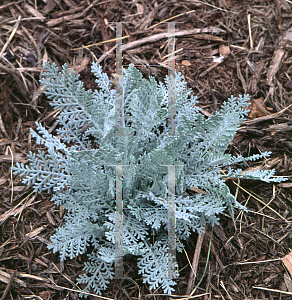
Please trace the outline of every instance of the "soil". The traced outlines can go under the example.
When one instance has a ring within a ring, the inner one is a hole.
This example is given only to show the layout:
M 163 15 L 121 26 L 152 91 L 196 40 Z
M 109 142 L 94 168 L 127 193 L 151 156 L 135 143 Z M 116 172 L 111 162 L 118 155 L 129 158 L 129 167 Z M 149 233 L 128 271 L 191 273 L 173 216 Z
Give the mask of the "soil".
M 79 299 L 76 279 L 81 272 L 85 256 L 61 262 L 57 253 L 47 249 L 50 237 L 61 224 L 64 211 L 49 200 L 53 194 L 34 193 L 32 187 L 25 186 L 18 176 L 12 176 L 11 167 L 17 163 L 27 163 L 27 152 L 45 148 L 37 144 L 30 134 L 30 128 L 36 128 L 35 121 L 41 122 L 53 135 L 58 124 L 56 114 L 50 106 L 39 80 L 44 71 L 43 64 L 48 61 L 56 63 L 59 68 L 65 63 L 79 75 L 86 88 L 95 88 L 90 66 L 93 61 L 98 62 L 114 82 L 116 73 L 115 56 L 116 22 L 122 22 L 123 34 L 123 68 L 132 63 L 139 66 L 144 75 L 162 80 L 167 73 L 168 42 L 167 37 L 169 22 L 175 22 L 176 37 L 175 54 L 176 70 L 182 73 L 189 87 L 198 98 L 203 113 L 207 117 L 215 113 L 229 97 L 244 94 L 250 94 L 249 118 L 242 125 L 228 149 L 228 153 L 245 156 L 266 151 L 273 152 L 270 157 L 261 161 L 249 163 L 247 169 L 276 169 L 276 176 L 288 176 L 289 180 L 281 183 L 270 184 L 245 180 L 230 180 L 226 183 L 242 205 L 246 206 L 247 213 L 235 209 L 233 217 L 227 212 L 221 215 L 219 224 L 212 229 L 208 224 L 204 236 L 199 237 L 194 232 L 186 244 L 186 253 L 177 257 L 181 270 L 176 290 L 172 296 L 163 295 L 162 290 L 150 291 L 138 275 L 129 280 L 113 280 L 103 295 L 89 295 L 88 299 L 261 299 L 292 299 L 292 235 L 291 160 L 292 150 L 291 127 L 292 60 L 290 56 L 292 48 L 292 2 L 288 0 L 193 0 L 177 1 L 155 0 L 151 1 L 141 0 L 126 1 L 118 0 L 20 0 L 16 1 L 0 1 L 0 167 L 0 299 Z M 193 257 L 197 258 L 195 286 L 202 280 L 190 298 L 185 298 Z M 129 270 L 135 271 L 135 260 L 129 257 L 126 261 Z

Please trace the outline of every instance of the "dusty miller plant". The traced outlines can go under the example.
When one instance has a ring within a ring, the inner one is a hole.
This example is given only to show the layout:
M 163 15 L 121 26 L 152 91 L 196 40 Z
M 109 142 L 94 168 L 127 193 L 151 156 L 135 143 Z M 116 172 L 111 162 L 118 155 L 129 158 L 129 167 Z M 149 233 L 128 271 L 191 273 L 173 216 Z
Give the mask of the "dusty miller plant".
M 219 214 L 226 208 L 233 214 L 233 207 L 242 208 L 225 184 L 224 177 L 243 178 L 277 182 L 282 180 L 274 176 L 274 170 L 261 170 L 243 173 L 241 169 L 231 168 L 268 156 L 268 152 L 248 157 L 234 156 L 225 153 L 239 126 L 247 114 L 248 95 L 232 97 L 224 103 L 220 111 L 205 120 L 198 107 L 196 97 L 188 90 L 181 74 L 165 79 L 165 83 L 158 82 L 152 77 L 148 80 L 144 79 L 139 71 L 132 65 L 125 71 L 117 89 L 113 88 L 108 77 L 97 64 L 93 64 L 92 71 L 96 77 L 97 91 L 85 90 L 77 75 L 65 65 L 60 73 L 55 64 L 51 65 L 47 63 L 41 84 L 46 88 L 45 94 L 52 100 L 51 105 L 55 110 L 59 109 L 57 136 L 51 134 L 38 122 L 37 131 L 31 130 L 32 135 L 38 144 L 44 144 L 48 151 L 28 152 L 29 166 L 17 163 L 13 173 L 23 176 L 23 182 L 28 185 L 34 184 L 34 192 L 55 191 L 52 200 L 58 205 L 62 204 L 66 210 L 65 222 L 51 238 L 51 244 L 47 246 L 55 252 L 60 252 L 61 261 L 67 257 L 72 258 L 87 252 L 88 248 L 93 249 L 84 265 L 84 274 L 77 280 L 88 285 L 84 290 L 99 293 L 107 287 L 114 274 L 115 250 L 116 174 L 116 165 L 123 165 L 123 253 L 138 256 L 138 273 L 143 276 L 143 281 L 152 289 L 162 286 L 164 292 L 170 294 L 174 291 L 175 279 L 167 276 L 169 258 L 167 240 L 168 204 L 168 169 L 165 165 L 181 165 L 175 168 L 175 207 L 177 251 L 182 251 L 183 245 L 179 242 L 187 239 L 193 231 L 202 232 L 206 221 L 213 225 L 217 222 Z M 169 86 L 175 84 L 176 135 L 168 135 L 168 94 Z M 116 134 L 115 103 L 117 97 L 122 97 L 123 134 Z M 207 192 L 190 195 L 186 191 L 193 187 Z M 225 175 L 221 172 L 223 167 L 229 170 Z

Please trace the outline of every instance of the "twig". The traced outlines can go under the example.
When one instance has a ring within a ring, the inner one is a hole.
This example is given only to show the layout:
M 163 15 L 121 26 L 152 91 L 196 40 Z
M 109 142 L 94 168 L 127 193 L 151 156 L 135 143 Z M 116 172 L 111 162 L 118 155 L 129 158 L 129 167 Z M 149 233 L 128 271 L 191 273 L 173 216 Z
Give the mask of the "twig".
M 287 30 L 282 33 L 278 40 L 278 46 L 276 50 L 274 52 L 271 64 L 267 73 L 267 77 L 266 81 L 269 86 L 273 87 L 273 81 L 275 77 L 276 74 L 280 68 L 283 58 L 289 53 L 287 52 L 291 50 L 290 42 L 292 38 L 292 27 L 289 27 Z
M 2 5 L 1 7 L 0 5 L 0 11 L 1 11 L 7 8 L 12 5 L 18 4 L 19 3 L 23 1 L 16 1 L 18 2 L 14 2 Z
M 22 93 L 23 94 L 28 98 L 30 94 L 29 93 L 25 86 L 17 74 L 17 69 L 12 66 L 11 68 L 6 67 L 6 66 L 1 63 L 0 64 L 0 71 L 2 71 L 12 76 L 16 82 L 19 89 Z M 39 110 L 33 107 L 39 114 L 41 114 Z
M 207 27 L 209 28 L 199 29 L 195 28 L 186 30 L 179 31 L 174 33 L 175 38 L 176 37 L 178 37 L 195 34 L 194 38 L 205 39 L 207 39 L 215 41 L 223 42 L 225 41 L 221 38 L 216 36 L 210 35 L 205 34 L 208 33 L 221 34 L 225 33 L 225 31 L 219 28 L 215 27 Z M 143 38 L 139 40 L 128 43 L 122 46 L 123 51 L 134 48 L 146 43 L 153 42 L 166 38 L 172 37 L 173 35 L 167 32 L 163 32 L 165 33 L 156 34 L 148 37 Z
M 249 125 L 264 121 L 270 120 L 280 116 L 282 113 L 289 109 L 292 105 L 291 103 L 290 105 L 280 111 L 279 111 L 276 113 L 265 116 L 264 116 L 254 119 L 246 121 L 243 122 L 244 125 Z
M 10 201 L 12 204 L 13 200 L 13 192 L 14 188 L 13 179 L 13 172 L 11 167 L 11 201 Z M 12 168 L 14 163 L 14 158 L 13 153 L 10 146 L 8 146 L 8 148 L 10 152 L 12 159 L 11 164 Z
M 225 286 L 222 280 L 220 282 L 220 286 L 223 288 L 227 295 L 230 300 L 234 300 L 232 298 L 225 287 Z
M 230 12 L 234 14 L 240 14 L 237 12 L 235 12 L 220 8 L 220 7 L 212 5 L 202 1 L 198 0 L 196 0 L 197 2 L 211 7 L 215 8 L 215 9 L 227 12 Z
M 80 290 L 71 289 L 71 288 L 64 287 L 57 285 L 54 281 L 49 278 L 48 278 L 52 283 L 55 287 L 59 288 L 64 290 L 71 291 L 84 294 L 85 295 L 93 296 L 97 298 L 97 300 L 103 300 L 101 299 L 108 300 L 114 300 L 114 299 L 106 297 L 101 296 L 96 294 L 93 294 L 88 292 L 84 292 L 84 291 L 80 289 Z M 2 300 L 1 298 L 0 300 Z
M 98 64 L 100 64 L 100 62 L 104 60 L 115 48 L 116 50 L 116 44 L 115 46 L 110 49 L 110 50 L 103 54 L 102 55 L 97 61 Z
M 11 288 L 12 284 L 13 283 L 16 272 L 15 270 L 10 276 L 9 282 L 8 283 L 0 300 L 4 300 L 7 296 Z
M 196 11 L 194 10 L 190 10 L 192 11 L 189 11 L 173 16 L 162 21 L 147 28 L 146 30 L 149 30 L 157 26 L 166 22 L 170 22 L 169 21 L 184 15 L 190 14 Z
M 174 33 L 174 36 L 177 37 L 196 34 L 194 38 L 210 40 L 221 42 L 225 41 L 221 38 L 216 36 L 205 34 L 208 33 L 219 34 L 223 34 L 227 32 L 224 32 L 226 31 L 216 27 L 209 27 L 201 29 L 196 28 L 185 30 L 179 31 Z M 141 45 L 146 43 L 153 42 L 166 38 L 172 37 L 173 35 L 167 32 L 163 32 L 165 33 L 156 34 L 148 37 L 143 38 L 139 40 L 128 43 L 122 46 L 122 51 L 127 50 L 141 46 Z M 78 48 L 74 48 L 71 50 L 77 50 L 94 46 L 98 44 L 105 43 L 115 40 L 116 39 L 112 39 L 110 40 L 101 42 L 96 44 L 92 44 L 87 46 L 83 46 Z M 126 35 L 123 39 L 127 37 L 130 37 Z
M 182 298 L 179 300 L 187 300 L 191 299 L 193 295 L 197 289 L 200 285 L 205 275 L 209 261 L 211 251 L 212 243 L 213 232 L 213 228 L 212 226 L 212 230 L 211 232 L 209 244 L 207 258 L 205 266 L 203 273 L 203 274 L 200 280 L 193 290 L 191 292 L 186 298 Z
M 249 31 L 250 45 L 250 49 L 253 50 L 253 42 L 251 28 L 251 18 L 250 20 L 251 15 L 249 13 L 248 15 L 248 27 Z
M 196 279 L 198 265 L 199 261 L 203 239 L 204 239 L 204 234 L 206 233 L 203 233 L 199 235 L 197 241 L 194 255 L 193 260 L 192 267 L 191 269 L 187 287 L 186 294 L 189 295 L 193 289 L 194 285 L 195 277 Z
M 5 128 L 1 115 L 0 116 L 0 128 L 3 134 L 8 138 L 8 135 Z
M 292 292 L 290 292 L 279 290 L 267 288 L 261 287 L 253 287 L 253 288 L 262 290 L 271 292 L 275 292 L 288 295 L 292 295 Z
M 21 17 L 22 16 L 19 16 L 17 21 L 14 27 L 14 28 L 11 33 L 8 39 L 2 49 L 0 53 L 0 57 L 2 57 L 4 52 L 8 46 L 15 34 L 18 28 Z

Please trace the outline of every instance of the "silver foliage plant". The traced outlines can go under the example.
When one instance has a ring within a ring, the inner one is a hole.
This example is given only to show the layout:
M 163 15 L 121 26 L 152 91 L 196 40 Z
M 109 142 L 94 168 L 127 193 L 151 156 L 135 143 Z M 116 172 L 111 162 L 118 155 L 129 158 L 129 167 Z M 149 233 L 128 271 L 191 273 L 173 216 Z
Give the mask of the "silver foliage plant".
M 186 240 L 193 231 L 202 232 L 207 221 L 214 226 L 218 220 L 218 216 L 226 207 L 233 214 L 233 207 L 243 208 L 230 192 L 224 181 L 224 177 L 231 177 L 261 180 L 267 182 L 277 182 L 284 180 L 274 176 L 274 170 L 259 170 L 246 173 L 231 167 L 269 156 L 268 152 L 248 157 L 234 156 L 225 153 L 239 126 L 247 115 L 248 95 L 232 97 L 222 105 L 221 111 L 205 119 L 196 105 L 197 99 L 187 87 L 180 72 L 171 78 L 166 77 L 165 83 L 158 82 L 152 77 L 148 80 L 144 79 L 139 71 L 132 65 L 125 71 L 117 89 L 113 88 L 108 77 L 97 64 L 92 64 L 92 71 L 96 77 L 97 91 L 85 90 L 77 75 L 65 65 L 60 73 L 55 64 L 47 64 L 41 83 L 46 89 L 45 94 L 52 100 L 51 105 L 54 109 L 59 109 L 57 136 L 52 135 L 38 122 L 37 131 L 31 130 L 32 135 L 38 144 L 44 144 L 48 151 L 28 152 L 29 166 L 17 163 L 13 174 L 19 174 L 26 185 L 33 184 L 35 192 L 54 190 L 53 201 L 58 205 L 62 204 L 66 210 L 65 223 L 51 238 L 49 249 L 60 253 L 61 260 L 76 257 L 91 250 L 83 268 L 85 272 L 77 281 L 87 284 L 85 291 L 91 290 L 100 294 L 114 277 L 115 252 L 116 172 L 115 165 L 123 165 L 123 253 L 138 256 L 138 273 L 143 276 L 143 282 L 153 290 L 161 286 L 164 292 L 170 294 L 174 291 L 175 279 L 167 276 L 168 264 L 171 260 L 168 254 L 167 236 L 168 230 L 168 169 L 165 165 L 181 165 L 175 168 L 176 183 L 175 188 L 175 231 L 177 251 L 181 252 L 184 248 L 180 241 Z M 168 91 L 171 84 L 175 84 L 176 98 L 176 135 L 168 135 Z M 122 97 L 123 134 L 116 134 L 115 103 L 117 97 Z M 207 192 L 190 195 L 186 191 L 192 187 L 201 189 Z M 228 173 L 223 175 L 221 171 L 223 167 L 228 167 Z

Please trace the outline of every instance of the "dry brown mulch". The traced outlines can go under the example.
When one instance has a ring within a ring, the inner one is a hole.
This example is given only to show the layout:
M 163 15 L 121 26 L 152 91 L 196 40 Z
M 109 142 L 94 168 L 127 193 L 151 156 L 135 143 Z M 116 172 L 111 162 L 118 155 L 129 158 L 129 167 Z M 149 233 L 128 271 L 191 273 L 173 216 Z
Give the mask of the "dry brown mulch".
M 97 60 L 114 81 L 115 71 L 115 23 L 123 21 L 123 67 L 130 64 L 143 65 L 142 72 L 147 76 L 152 75 L 161 81 L 167 73 L 167 21 L 176 21 L 176 67 L 184 76 L 189 86 L 198 97 L 203 113 L 208 116 L 216 112 L 228 97 L 246 93 L 251 96 L 249 120 L 242 126 L 229 148 L 229 153 L 247 155 L 272 150 L 271 158 L 259 163 L 249 164 L 249 168 L 276 168 L 278 176 L 291 176 L 292 134 L 291 120 L 292 62 L 290 55 L 292 48 L 291 26 L 292 2 L 287 0 L 204 0 L 180 1 L 64 0 L 20 1 L 5 1 L 0 4 L 0 161 L 1 165 L 0 174 L 0 299 L 78 299 L 76 279 L 82 271 L 82 257 L 62 263 L 57 255 L 46 249 L 51 235 L 62 222 L 63 211 L 50 202 L 51 194 L 34 194 L 31 187 L 23 186 L 18 177 L 11 177 L 11 165 L 17 162 L 26 162 L 27 151 L 39 149 L 29 132 L 37 119 L 53 133 L 57 124 L 55 115 L 38 82 L 43 70 L 42 66 L 46 61 L 55 62 L 60 68 L 65 62 L 78 73 L 86 88 L 94 87 L 89 65 Z M 291 227 L 292 217 L 291 180 L 281 184 L 268 184 L 247 181 L 233 182 L 227 183 L 243 205 L 247 207 L 248 213 L 242 215 L 238 210 L 232 219 L 228 214 L 222 215 L 220 223 L 214 229 L 210 258 L 205 276 L 195 294 L 201 299 L 292 299 L 291 267 L 285 268 L 281 259 L 285 257 L 289 263 L 292 241 Z M 102 296 L 112 299 L 182 299 L 186 292 L 190 269 L 187 258 L 182 255 L 177 259 L 182 270 L 174 297 L 151 294 L 139 276 L 132 281 L 113 281 Z M 202 277 L 207 257 L 211 228 L 206 228 L 198 264 L 196 285 Z M 187 244 L 188 259 L 193 259 L 198 235 L 194 234 Z M 129 268 L 134 267 L 133 261 L 128 260 Z M 88 299 L 103 299 L 90 295 Z

